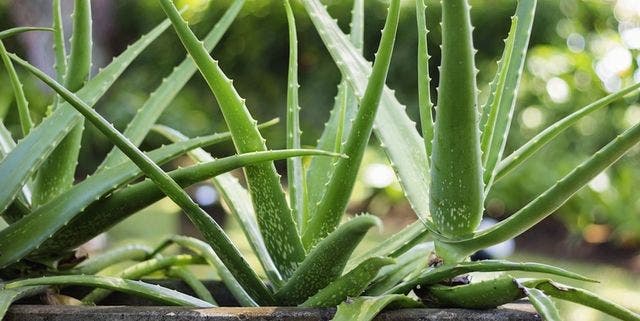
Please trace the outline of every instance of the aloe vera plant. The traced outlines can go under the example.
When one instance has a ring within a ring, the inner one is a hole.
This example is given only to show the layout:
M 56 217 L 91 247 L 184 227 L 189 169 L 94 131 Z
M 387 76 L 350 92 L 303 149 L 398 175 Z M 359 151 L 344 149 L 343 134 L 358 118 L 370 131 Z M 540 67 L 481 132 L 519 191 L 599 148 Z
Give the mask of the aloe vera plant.
M 295 13 L 289 0 L 281 0 L 288 24 L 289 48 L 287 94 L 287 151 L 268 150 L 252 111 L 221 66 L 210 53 L 240 11 L 246 0 L 235 0 L 206 37 L 200 42 L 171 0 L 157 0 L 168 19 L 138 41 L 91 78 L 91 13 L 89 0 L 76 0 L 73 39 L 67 61 L 59 0 L 53 1 L 53 28 L 16 28 L 0 32 L 0 40 L 26 31 L 53 31 L 56 78 L 49 76 L 0 45 L 0 52 L 15 92 L 23 137 L 17 144 L 3 124 L 0 128 L 0 176 L 4 185 L 0 193 L 0 212 L 9 226 L 0 231 L 0 291 L 0 317 L 14 300 L 43 291 L 49 286 L 81 285 L 98 288 L 81 300 L 86 304 L 97 303 L 112 290 L 141 295 L 166 304 L 205 307 L 216 306 L 215 299 L 185 265 L 205 264 L 214 269 L 239 303 L 245 306 L 274 305 L 338 308 L 335 320 L 370 320 L 385 307 L 436 307 L 491 308 L 526 296 L 546 320 L 558 320 L 558 313 L 550 297 L 580 303 L 625 320 L 640 320 L 637 314 L 583 290 L 564 286 L 547 279 L 519 279 L 508 276 L 453 286 L 448 281 L 471 272 L 522 271 L 544 273 L 592 283 L 592 279 L 550 265 L 501 261 L 467 262 L 467 257 L 476 251 L 517 236 L 553 212 L 584 185 L 640 141 L 640 125 L 633 126 L 509 219 L 487 230 L 476 231 L 483 213 L 485 197 L 492 185 L 583 116 L 640 88 L 638 84 L 599 100 L 556 123 L 509 156 L 503 156 L 536 8 L 536 0 L 519 0 L 487 103 L 479 105 L 469 1 L 445 0 L 442 4 L 442 59 L 437 104 L 431 102 L 425 0 L 415 0 L 418 35 L 418 82 L 421 134 L 385 83 L 391 60 L 402 7 L 400 0 L 391 0 L 373 65 L 363 58 L 364 0 L 354 0 L 350 34 L 346 36 L 319 0 L 300 0 L 342 75 L 334 108 L 315 149 L 302 149 L 298 91 L 298 47 Z M 373 132 L 383 144 L 419 220 L 365 253 L 353 254 L 364 235 L 381 221 L 370 214 L 359 215 L 341 224 L 365 149 Z M 136 57 L 170 25 L 188 54 L 143 105 L 122 134 L 91 108 Z M 167 196 L 180 206 L 204 237 L 204 241 L 175 235 L 154 249 L 133 244 L 80 262 L 66 263 L 78 246 L 132 214 Z M 229 132 L 190 139 L 175 129 L 155 124 L 159 116 L 195 72 L 202 74 L 220 108 Z M 237 219 L 268 280 L 261 279 L 219 225 L 192 201 L 182 188 L 211 178 L 231 214 Z M 72 185 L 83 123 L 89 121 L 116 146 L 92 176 Z M 34 125 L 15 67 L 25 69 L 57 92 L 51 115 Z M 137 281 L 152 272 L 178 277 L 193 288 L 198 298 Z M 202 148 L 226 140 L 232 140 L 238 154 L 216 160 Z M 170 144 L 144 154 L 138 147 L 152 129 L 170 140 Z M 166 173 L 158 166 L 187 154 L 196 164 Z M 287 158 L 287 186 L 282 186 L 272 161 Z M 125 260 L 137 262 L 111 276 L 94 275 Z M 227 172 L 243 166 L 247 189 Z M 178 246 L 189 254 L 165 254 L 168 246 Z M 422 301 L 407 296 L 414 288 Z M 301 157 L 315 156 L 305 167 Z

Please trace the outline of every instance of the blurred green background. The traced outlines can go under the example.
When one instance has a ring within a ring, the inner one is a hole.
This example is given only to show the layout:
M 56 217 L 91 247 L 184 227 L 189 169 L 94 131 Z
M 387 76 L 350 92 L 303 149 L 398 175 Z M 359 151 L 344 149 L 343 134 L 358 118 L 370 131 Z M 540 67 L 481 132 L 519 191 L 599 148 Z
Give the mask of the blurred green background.
M 640 80 L 640 0 L 540 0 L 522 83 L 505 156 L 547 126 L 575 110 L 603 96 Z M 519 258 L 541 257 L 541 261 L 557 263 L 560 259 L 575 261 L 579 270 L 594 276 L 610 275 L 604 295 L 640 310 L 640 295 L 635 291 L 640 270 L 640 148 L 636 148 L 584 188 L 554 215 L 517 240 Z M 284 11 L 280 1 L 249 0 L 240 15 L 213 53 L 248 104 L 255 118 L 261 121 L 284 116 L 288 43 Z M 500 220 L 513 213 L 625 129 L 640 121 L 640 102 L 634 94 L 583 119 L 523 166 L 499 182 L 487 200 L 487 215 Z M 320 39 L 300 6 L 296 5 L 300 50 L 300 68 L 303 144 L 314 145 L 328 116 L 340 77 Z M 184 56 L 185 52 L 172 32 L 166 32 L 134 64 L 98 104 L 97 110 L 122 130 L 151 92 Z M 96 70 L 165 17 L 155 0 L 93 0 Z M 352 212 L 368 211 L 383 217 L 386 223 L 385 233 L 390 233 L 415 219 L 380 149 L 374 139 L 368 152 L 351 208 Z M 474 34 L 483 100 L 490 80 L 493 76 L 516 2 L 512 0 L 471 0 L 473 7 Z M 221 114 L 203 79 L 196 74 L 159 121 L 191 135 L 200 135 L 226 130 Z M 417 119 L 416 40 L 414 0 L 406 0 L 388 82 L 413 119 Z M 166 235 L 185 229 L 170 201 L 163 201 L 116 228 L 109 238 L 112 244 L 133 238 L 154 242 Z M 0 29 L 21 25 L 47 25 L 50 20 L 50 0 L 11 1 L 0 0 Z M 44 70 L 53 71 L 49 35 L 35 33 L 7 41 L 7 48 L 28 58 Z M 231 1 L 177 0 L 180 5 L 189 4 L 187 16 L 197 34 L 204 35 L 211 27 Z M 77 178 L 81 179 L 91 172 L 112 146 L 95 129 L 88 125 Z M 371 60 L 384 19 L 386 2 L 377 0 L 366 1 L 365 57 Z M 432 86 L 438 83 L 440 1 L 428 1 L 428 16 Z M 52 98 L 49 91 L 27 74 L 22 74 L 35 119 L 43 117 Z M 17 114 L 9 85 L 0 86 L 0 114 L 18 138 Z M 347 32 L 351 0 L 324 1 Z M 282 124 L 264 131 L 270 148 L 284 148 L 284 128 Z M 227 144 L 210 151 L 216 156 L 233 154 L 233 145 Z M 161 139 L 152 135 L 142 147 L 149 148 L 161 143 Z M 594 320 L 595 316 L 582 311 L 579 318 L 572 309 L 573 319 Z M 222 217 L 220 206 L 211 204 L 213 216 Z M 156 222 L 157 228 L 139 229 L 151 221 Z M 6 73 L 0 72 L 0 83 L 8 84 Z M 237 231 L 231 221 L 227 226 L 232 231 Z M 372 242 L 383 236 L 372 235 Z M 590 268 L 597 261 L 601 266 Z

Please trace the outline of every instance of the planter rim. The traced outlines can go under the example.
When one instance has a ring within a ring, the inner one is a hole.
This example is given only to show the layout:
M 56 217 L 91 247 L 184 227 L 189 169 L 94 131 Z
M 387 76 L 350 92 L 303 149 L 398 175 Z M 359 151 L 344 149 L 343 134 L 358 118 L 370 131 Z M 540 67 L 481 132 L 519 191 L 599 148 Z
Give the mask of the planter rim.
M 237 307 L 194 308 L 163 306 L 63 306 L 31 305 L 16 305 L 10 308 L 6 316 L 6 321 L 38 321 L 42 320 L 63 321 L 83 321 L 87 320 L 108 321 L 114 320 L 123 321 L 169 320 L 224 321 L 238 320 L 255 321 L 287 320 L 298 321 L 319 321 L 330 320 L 335 312 L 335 308 L 262 307 L 251 308 Z M 521 302 L 508 304 L 492 310 L 438 309 L 407 309 L 384 311 L 373 320 L 380 321 L 432 321 L 439 320 L 462 321 L 484 321 L 488 320 L 503 321 L 511 320 L 534 321 L 541 320 L 531 305 L 527 302 Z

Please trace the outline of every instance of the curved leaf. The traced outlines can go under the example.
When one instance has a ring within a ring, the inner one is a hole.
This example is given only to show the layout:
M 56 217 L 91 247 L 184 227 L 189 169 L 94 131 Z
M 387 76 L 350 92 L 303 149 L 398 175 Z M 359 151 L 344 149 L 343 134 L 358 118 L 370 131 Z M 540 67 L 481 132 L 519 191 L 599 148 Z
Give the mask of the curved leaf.
M 385 296 L 369 297 L 360 297 L 350 300 L 339 305 L 335 315 L 332 319 L 332 321 L 370 321 L 386 307 L 401 308 L 419 308 L 424 306 L 416 301 L 404 295 L 383 295 Z
M 627 95 L 637 92 L 640 87 L 640 82 L 602 98 L 576 111 L 553 124 L 538 134 L 499 163 L 496 169 L 496 180 L 500 179 L 528 159 L 544 146 L 565 130 L 576 123 L 583 117 L 598 110 Z
M 170 75 L 163 79 L 162 83 L 157 87 L 136 113 L 134 117 L 128 124 L 123 134 L 136 145 L 140 144 L 153 125 L 168 106 L 197 70 L 196 65 L 190 57 L 186 57 L 177 67 L 175 67 Z M 203 46 L 209 51 L 213 50 L 234 20 L 245 3 L 245 0 L 235 0 L 203 40 Z M 114 166 L 127 158 L 121 151 L 114 147 L 105 158 L 97 171 Z
M 169 305 L 174 305 L 198 307 L 214 307 L 212 304 L 194 297 L 167 288 L 138 281 L 128 280 L 119 278 L 89 275 L 75 275 L 73 276 L 56 276 L 27 279 L 12 282 L 5 284 L 5 289 L 14 289 L 27 286 L 46 285 L 59 285 L 63 286 L 74 285 L 97 287 L 123 292 L 148 298 L 161 303 Z
M 76 109 L 111 141 L 119 148 L 168 196 L 183 209 L 189 218 L 212 246 L 221 259 L 255 300 L 263 304 L 267 304 L 272 301 L 271 294 L 241 255 L 237 248 L 232 243 L 219 225 L 191 199 L 187 193 L 157 165 L 128 140 L 101 116 L 75 95 L 41 71 L 12 54 L 13 59 L 26 68 L 53 89 Z M 3 255 L 0 259 L 7 261 Z
M 486 272 L 509 271 L 522 271 L 544 273 L 561 276 L 583 281 L 598 282 L 594 280 L 580 275 L 557 267 L 539 263 L 522 263 L 497 260 L 486 260 L 474 262 L 464 262 L 453 265 L 446 265 L 431 269 L 424 272 L 419 276 L 398 285 L 385 293 L 401 293 L 405 294 L 418 285 L 422 286 L 435 284 L 441 281 L 452 278 L 459 275 L 472 272 Z
M 43 120 L 40 125 L 34 128 L 29 135 L 19 142 L 16 147 L 0 164 L 0 177 L 3 177 L 3 187 L 0 191 L 0 212 L 4 211 L 10 204 L 20 189 L 64 137 L 82 118 L 69 104 L 63 104 L 50 115 Z M 168 22 L 164 22 L 129 47 L 93 78 L 76 94 L 89 105 L 93 105 L 106 91 L 135 58 L 169 26 Z
M 227 288 L 238 302 L 243 306 L 254 307 L 258 306 L 254 300 L 247 294 L 246 290 L 242 287 L 220 259 L 209 245 L 195 238 L 180 236 L 174 236 L 169 240 L 175 243 L 190 250 L 204 258 L 206 262 L 214 268 Z
M 593 308 L 607 314 L 622 320 L 629 321 L 640 321 L 640 314 L 634 312 L 617 304 L 602 298 L 600 296 L 583 289 L 576 288 L 548 280 L 531 280 L 522 282 L 523 286 L 539 289 L 547 295 L 560 299 L 576 303 Z
M 356 297 L 360 295 L 376 276 L 382 267 L 395 263 L 394 259 L 382 257 L 373 257 L 364 261 L 355 268 L 337 279 L 301 304 L 301 306 L 308 307 L 332 307 L 338 305 L 349 298 Z
M 429 215 L 429 168 L 423 140 L 416 129 L 415 124 L 407 115 L 404 107 L 394 96 L 394 92 L 385 87 L 380 102 L 381 107 L 377 112 L 374 131 L 384 147 L 391 162 L 397 173 L 404 192 L 418 217 L 432 228 L 431 223 L 427 219 Z M 344 77 L 359 97 L 363 96 L 366 86 L 368 77 L 371 73 L 371 65 L 362 56 L 359 51 L 347 38 L 319 0 L 303 0 L 302 3 L 325 45 Z
M 526 288 L 522 288 L 529 299 L 529 300 L 534 306 L 536 310 L 545 321 L 562 321 L 562 320 L 556 307 L 552 300 L 542 291 L 534 288 Z
M 365 150 L 371 134 L 382 93 L 384 88 L 394 46 L 400 11 L 400 1 L 392 0 L 390 4 L 387 17 L 371 74 L 350 132 L 343 149 L 343 153 L 347 155 L 349 159 L 339 159 L 332 173 L 324 194 L 322 198 L 304 231 L 302 238 L 305 248 L 310 248 L 336 228 L 347 206 Z
M 182 266 L 203 263 L 203 260 L 200 256 L 196 257 L 189 255 L 177 255 L 173 256 L 152 258 L 135 264 L 126 268 L 116 275 L 116 277 L 124 279 L 130 279 L 137 280 L 155 272 L 166 269 L 172 266 Z M 106 298 L 112 291 L 105 289 L 95 289 L 82 298 L 83 303 L 92 305 Z
M 212 182 L 220 194 L 229 211 L 239 223 L 251 247 L 256 255 L 268 278 L 274 287 L 279 288 L 284 281 L 277 268 L 273 262 L 270 256 L 258 227 L 253 207 L 251 205 L 251 199 L 249 194 L 245 188 L 241 186 L 237 179 L 231 173 L 226 173 L 212 178 Z M 170 128 L 156 125 L 155 130 L 168 139 L 174 142 L 188 140 L 186 136 L 179 132 Z M 201 149 L 195 149 L 187 154 L 196 161 L 201 163 L 213 161 L 214 159 L 210 154 Z M 108 205 L 102 208 L 109 208 Z M 142 195 L 148 195 L 147 192 Z M 123 200 L 128 199 L 125 196 Z
M 313 248 L 289 280 L 276 294 L 277 303 L 284 305 L 298 305 L 338 278 L 342 273 L 350 255 L 370 228 L 381 223 L 377 217 L 369 215 L 360 215 L 341 225 Z
M 25 32 L 34 31 L 53 31 L 53 29 L 46 27 L 17 27 L 9 29 L 1 31 L 0 32 L 0 40 L 9 37 L 20 34 Z
M 285 279 L 291 275 L 299 263 L 304 259 L 305 251 L 303 247 L 276 170 L 272 162 L 246 167 L 245 172 L 247 181 L 256 213 L 259 225 L 271 257 Z M 233 135 L 237 151 L 241 153 L 267 150 L 265 143 L 256 126 L 256 122 L 248 111 L 245 100 L 241 98 L 218 64 L 208 53 L 180 15 L 171 0 L 160 0 L 163 9 L 171 21 L 180 39 L 200 70 L 217 100 L 228 127 Z
M 75 267 L 72 272 L 80 274 L 94 274 L 99 272 L 106 268 L 115 264 L 130 260 L 137 261 L 143 260 L 149 257 L 153 250 L 149 247 L 144 245 L 126 245 L 95 256 L 88 259 L 82 262 Z

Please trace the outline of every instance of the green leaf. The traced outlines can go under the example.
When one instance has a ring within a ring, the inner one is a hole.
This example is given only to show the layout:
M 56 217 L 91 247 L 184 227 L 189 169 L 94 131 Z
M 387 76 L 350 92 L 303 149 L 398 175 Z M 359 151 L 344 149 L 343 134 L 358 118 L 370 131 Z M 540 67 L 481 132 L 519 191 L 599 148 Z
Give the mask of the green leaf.
M 289 39 L 289 61 L 288 74 L 287 97 L 287 130 L 286 147 L 289 149 L 301 149 L 301 133 L 299 119 L 299 110 L 300 112 L 299 99 L 298 64 L 298 44 L 295 18 L 289 0 L 285 0 L 284 3 L 288 25 Z M 305 202 L 306 198 L 306 183 L 304 179 L 303 167 L 301 158 L 291 158 L 287 160 L 287 174 L 290 204 L 292 214 L 296 222 L 298 228 L 298 232 L 302 233 L 302 225 L 305 220 L 304 215 L 306 206 Z
M 547 295 L 560 299 L 576 303 L 593 308 L 616 318 L 627 321 L 640 321 L 640 315 L 628 309 L 617 304 L 602 298 L 600 296 L 586 290 L 573 287 L 562 284 L 549 280 L 526 280 L 521 284 L 527 287 L 532 287 L 541 290 Z
M 273 262 L 269 254 L 259 229 L 249 193 L 245 189 L 232 174 L 223 174 L 212 178 L 212 182 L 220 194 L 229 211 L 240 224 L 245 236 L 258 259 L 272 285 L 279 288 L 284 281 Z M 157 126 L 153 128 L 162 135 L 173 142 L 184 141 L 188 139 L 184 134 L 165 126 Z M 187 154 L 195 161 L 202 163 L 213 161 L 214 159 L 210 154 L 201 149 L 195 149 Z M 127 201 L 127 196 L 122 199 Z
M 329 120 L 325 123 L 325 127 L 317 143 L 317 148 L 323 150 L 332 150 L 336 152 L 341 152 L 344 144 L 351 131 L 353 120 L 356 116 L 358 105 L 358 101 L 353 89 L 351 89 L 347 80 L 343 75 L 341 82 L 338 86 L 338 91 L 333 108 L 330 112 Z M 306 179 L 307 197 L 307 206 L 301 228 L 303 232 L 309 220 L 316 212 L 317 206 L 325 193 L 327 186 L 335 167 L 335 160 L 320 158 L 312 159 L 307 171 Z M 358 52 L 362 55 L 362 51 L 364 32 L 364 0 L 355 0 L 353 5 L 351 25 L 350 42 L 356 47 Z
M 427 162 L 432 153 L 433 128 L 433 116 L 432 118 L 433 103 L 431 99 L 429 64 L 430 55 L 428 54 L 427 39 L 428 30 L 426 26 L 426 4 L 425 0 L 416 0 L 416 13 L 418 36 L 417 61 L 418 83 L 418 103 L 420 114 L 421 125 L 423 137 L 427 155 Z
M 127 245 L 116 248 L 96 256 L 91 257 L 77 265 L 71 272 L 79 274 L 95 274 L 112 265 L 126 261 L 138 261 L 143 260 L 149 257 L 153 250 L 147 246 L 143 245 Z
M 56 72 L 56 78 L 59 82 L 63 82 L 67 69 L 66 50 L 64 30 L 60 0 L 53 0 L 52 4 L 53 38 L 53 49 L 55 56 L 55 63 L 54 68 Z M 57 96 L 53 106 L 57 105 Z
M 383 257 L 373 257 L 364 261 L 355 268 L 337 279 L 301 304 L 301 306 L 308 307 L 333 307 L 350 298 L 359 296 L 372 281 L 383 267 L 395 263 L 394 259 Z
M 123 134 L 131 141 L 138 146 L 163 112 L 169 105 L 197 70 L 195 63 L 190 57 L 186 57 L 162 82 L 153 92 L 136 113 L 134 117 L 128 124 Z M 203 44 L 208 51 L 213 50 L 235 19 L 245 3 L 245 0 L 235 0 L 232 4 L 203 40 Z M 98 171 L 111 167 L 126 159 L 126 157 L 121 151 L 114 147 L 99 166 Z
M 195 274 L 188 269 L 184 267 L 174 267 L 176 266 L 170 268 L 167 272 L 168 276 L 180 279 L 188 285 L 194 292 L 199 298 L 214 305 L 218 306 L 218 304 L 213 297 L 202 281 L 199 280 Z
M 117 291 L 148 298 L 164 304 L 197 307 L 215 307 L 207 302 L 171 289 L 138 281 L 129 280 L 113 277 L 109 277 L 89 275 L 75 275 L 73 276 L 55 276 L 27 279 L 12 282 L 5 284 L 5 289 L 14 289 L 26 286 L 45 285 L 59 285 L 66 286 L 73 285 L 97 287 Z
M 340 304 L 332 321 L 370 321 L 386 307 L 401 308 L 419 308 L 424 306 L 416 301 L 404 295 L 383 295 L 385 296 L 369 297 L 359 297 Z
M 305 252 L 283 190 L 273 163 L 263 163 L 245 168 L 247 181 L 261 231 L 272 259 L 285 279 L 291 275 L 297 266 L 305 258 Z M 208 53 L 179 14 L 173 3 L 169 0 L 159 0 L 162 6 L 172 23 L 183 44 L 195 62 L 216 97 L 228 127 L 233 136 L 237 151 L 241 153 L 267 150 L 265 143 L 256 126 L 256 122 L 249 113 L 244 99 L 240 98 L 232 83 L 221 70 L 218 64 Z
M 383 268 L 372 283 L 371 286 L 367 288 L 365 294 L 369 296 L 381 295 L 405 279 L 409 278 L 408 275 L 418 276 L 420 271 L 423 271 L 429 263 L 428 259 L 431 253 L 434 249 L 433 243 L 422 243 L 399 256 L 395 264 Z
M 12 303 L 23 298 L 39 294 L 45 291 L 47 287 L 45 286 L 27 286 L 11 289 L 0 289 L 0 320 L 3 320 L 5 315 L 9 308 Z M 2 286 L 0 283 L 0 287 Z
M 93 203 L 94 198 L 89 198 L 90 205 L 78 214 L 70 221 L 29 255 L 30 258 L 42 259 L 74 248 L 84 243 L 133 214 L 165 197 L 165 193 L 151 181 L 148 180 L 114 192 L 106 198 Z M 186 168 L 179 169 L 168 174 L 181 186 L 189 186 L 217 175 L 250 164 L 267 161 L 271 161 L 288 157 L 318 155 L 335 155 L 320 151 L 310 150 L 284 150 L 280 151 L 273 151 L 248 153 L 220 159 Z M 107 175 L 120 168 L 116 167 L 91 177 L 99 177 L 97 185 L 109 187 L 109 182 L 105 182 Z M 80 192 L 89 189 L 80 187 L 79 192 L 84 197 L 90 197 Z M 47 211 L 48 216 L 56 215 Z
M 74 125 L 70 132 L 62 140 L 42 165 L 35 178 L 33 199 L 34 205 L 38 206 L 45 203 L 68 190 L 73 185 L 84 128 L 84 121 Z M 84 86 L 89 76 L 91 67 L 92 35 L 92 21 L 90 0 L 75 0 L 75 7 L 73 15 L 73 34 L 71 38 L 71 50 L 65 76 L 65 85 L 71 92 L 76 92 Z
M 311 217 L 302 237 L 305 248 L 310 248 L 336 228 L 348 204 L 361 162 L 370 137 L 382 93 L 384 88 L 394 46 L 396 33 L 399 21 L 400 5 L 399 0 L 392 0 L 390 4 L 387 19 L 382 34 L 373 69 L 350 133 L 344 146 L 343 153 L 350 157 L 346 159 L 339 159 L 332 173 L 324 194 L 315 212 Z
M 496 170 L 496 174 L 495 181 L 503 177 L 528 159 L 557 136 L 571 126 L 577 123 L 581 118 L 598 110 L 627 95 L 637 92 L 640 87 L 640 82 L 602 98 L 578 110 L 558 121 L 541 132 L 500 162 Z
M 0 56 L 9 75 L 9 80 L 13 90 L 16 101 L 20 122 L 23 134 L 23 137 L 27 135 L 33 126 L 33 122 L 29 113 L 28 102 L 25 95 L 22 82 L 20 80 L 4 46 L 1 40 L 0 43 Z
M 398 102 L 391 90 L 385 87 L 380 103 L 381 107 L 377 112 L 374 131 L 384 147 L 397 173 L 403 189 L 415 212 L 428 225 L 429 207 L 429 168 L 423 140 L 415 128 L 415 124 L 406 114 L 405 107 Z M 368 78 L 371 73 L 371 65 L 362 56 L 357 48 L 352 44 L 329 14 L 320 1 L 316 0 L 304 0 L 302 2 L 311 20 L 341 72 L 359 97 L 363 96 Z
M 435 225 L 443 235 L 450 238 L 460 238 L 474 232 L 481 220 L 483 209 L 483 188 L 480 146 L 478 126 L 476 73 L 470 14 L 470 7 L 467 0 L 451 0 L 442 2 L 442 59 L 438 95 L 438 100 L 431 159 L 430 209 Z M 452 258 L 444 257 L 446 263 Z M 438 253 L 438 241 L 435 249 Z
M 482 135 L 482 145 L 484 172 L 485 193 L 489 190 L 496 174 L 496 167 L 502 158 L 513 115 L 516 100 L 527 51 L 536 9 L 537 0 L 530 1 L 519 1 L 512 22 L 511 28 L 499 66 L 498 70 L 490 87 L 491 92 L 488 100 L 482 110 L 481 129 L 484 125 Z
M 437 284 L 422 288 L 418 294 L 421 298 L 423 303 L 429 307 L 448 308 L 483 309 L 492 309 L 504 304 L 512 302 L 525 296 L 523 291 L 515 279 L 510 276 L 504 275 L 497 278 L 456 286 L 449 286 Z
M 44 27 L 16 27 L 14 28 L 9 29 L 1 31 L 0 32 L 0 40 L 20 34 L 25 32 L 36 31 L 54 31 L 50 28 Z
M 370 228 L 382 223 L 377 217 L 369 215 L 362 215 L 354 218 L 340 226 L 315 246 L 300 265 L 293 275 L 287 282 L 276 294 L 277 302 L 282 305 L 298 305 L 338 278 L 342 273 L 347 262 L 353 251 Z
M 156 257 L 135 264 L 128 267 L 117 274 L 116 277 L 124 279 L 129 279 L 138 280 L 155 272 L 163 270 L 173 266 L 181 266 L 204 263 L 202 257 L 181 254 L 183 255 L 177 255 L 165 257 Z M 95 289 L 82 298 L 82 302 L 89 305 L 93 305 L 107 297 L 112 291 L 105 289 Z
M 12 59 L 22 65 L 53 89 L 76 109 L 112 142 L 119 148 L 170 198 L 183 209 L 185 213 L 207 240 L 210 245 L 215 249 L 217 254 L 238 280 L 256 301 L 261 304 L 268 304 L 272 301 L 271 294 L 247 263 L 222 229 L 211 217 L 193 202 L 187 193 L 158 166 L 129 141 L 109 123 L 79 98 L 50 77 L 13 54 Z M 5 256 L 0 256 L 0 259 L 6 260 Z
M 553 302 L 545 293 L 540 290 L 533 288 L 526 288 L 522 288 L 529 299 L 529 300 L 534 306 L 536 310 L 545 321 L 561 321 L 563 320 L 560 316 L 556 306 Z
M 453 265 L 445 265 L 427 270 L 420 275 L 416 277 L 399 284 L 385 293 L 400 293 L 405 294 L 418 285 L 425 286 L 435 284 L 441 281 L 452 278 L 459 275 L 472 272 L 486 272 L 509 271 L 521 271 L 545 273 L 570 278 L 583 281 L 596 282 L 597 281 L 569 271 L 556 267 L 544 264 L 527 262 L 523 263 L 498 260 L 485 260 L 474 262 L 464 262 Z
M 233 296 L 242 306 L 249 307 L 254 307 L 258 306 L 254 300 L 249 296 L 244 288 L 238 282 L 209 245 L 201 241 L 194 238 L 181 236 L 172 236 L 170 241 L 186 248 L 203 257 L 208 264 L 214 268 L 227 288 Z
M 9 224 L 19 219 L 30 212 L 31 202 L 31 184 L 25 184 L 20 191 L 13 205 L 4 212 L 3 211 L 2 216 Z M 9 131 L 0 120 L 0 161 L 6 157 L 15 147 L 16 145 Z
M 475 234 L 472 238 L 456 241 L 452 240 L 444 242 L 449 251 L 456 252 L 460 255 L 468 255 L 480 249 L 506 241 L 519 235 L 533 226 L 552 213 L 561 206 L 579 190 L 601 172 L 615 162 L 640 141 L 640 124 L 636 124 L 598 151 L 531 202 L 511 216 L 490 228 Z
M 0 164 L 0 177 L 3 177 L 3 187 L 0 191 L 0 212 L 4 211 L 12 201 L 20 189 L 70 130 L 76 124 L 82 119 L 81 115 L 77 114 L 73 108 L 67 104 L 63 104 L 48 117 L 43 120 L 40 125 L 34 128 L 29 135 L 19 142 L 14 150 Z M 93 78 L 76 94 L 89 105 L 93 105 L 106 91 L 133 60 L 170 25 L 165 21 L 128 48 L 110 64 Z
M 92 176 L 77 184 L 65 193 L 36 209 L 31 213 L 4 230 L 0 231 L 0 267 L 22 258 L 40 245 L 55 232 L 70 222 L 71 219 L 96 200 L 141 175 L 141 170 L 129 162 L 120 165 L 102 173 Z M 178 143 L 150 152 L 149 156 L 153 161 L 161 164 L 182 154 L 188 150 L 202 145 L 207 140 L 201 138 L 182 143 Z M 76 233 L 83 233 L 88 229 L 92 229 L 100 226 L 100 220 L 90 221 L 83 221 L 79 228 L 74 224 Z M 56 246 L 64 245 L 73 239 L 74 233 L 65 233 L 61 235 L 66 241 L 57 240 Z M 58 255 L 69 248 L 52 250 L 43 245 L 38 251 L 50 250 L 44 254 Z M 82 234 L 84 242 L 105 230 L 101 229 L 96 234 L 90 235 Z M 82 243 L 74 242 L 73 246 L 78 246 Z M 116 222 L 108 222 L 113 225 Z

